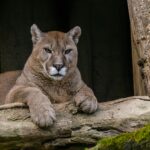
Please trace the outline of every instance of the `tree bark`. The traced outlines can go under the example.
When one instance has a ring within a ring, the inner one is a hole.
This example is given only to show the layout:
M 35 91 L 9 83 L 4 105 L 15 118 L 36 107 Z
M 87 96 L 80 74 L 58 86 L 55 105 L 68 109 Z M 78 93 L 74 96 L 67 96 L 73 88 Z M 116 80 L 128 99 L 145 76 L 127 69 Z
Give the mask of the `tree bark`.
M 128 5 L 130 20 L 131 28 L 132 48 L 132 55 L 133 67 L 134 91 L 134 95 L 150 95 L 150 18 L 149 20 L 150 16 L 150 1 L 148 0 L 128 0 Z M 139 68 L 138 66 L 137 64 L 139 64 Z
M 70 145 L 73 144 L 83 144 L 87 145 L 96 143 L 96 141 L 104 137 L 110 136 L 117 135 L 124 132 L 131 132 L 144 125 L 150 121 L 150 98 L 147 96 L 134 96 L 132 97 L 124 98 L 108 102 L 100 103 L 99 108 L 97 112 L 91 115 L 84 114 L 79 112 L 72 102 L 68 102 L 70 103 L 56 104 L 54 105 L 55 111 L 56 109 L 57 120 L 52 127 L 46 129 L 42 129 L 37 126 L 32 122 L 30 118 L 30 114 L 28 108 L 24 104 L 18 103 L 4 105 L 0 106 L 0 149 L 23 149 L 27 148 L 38 149 L 49 149 L 53 147 Z

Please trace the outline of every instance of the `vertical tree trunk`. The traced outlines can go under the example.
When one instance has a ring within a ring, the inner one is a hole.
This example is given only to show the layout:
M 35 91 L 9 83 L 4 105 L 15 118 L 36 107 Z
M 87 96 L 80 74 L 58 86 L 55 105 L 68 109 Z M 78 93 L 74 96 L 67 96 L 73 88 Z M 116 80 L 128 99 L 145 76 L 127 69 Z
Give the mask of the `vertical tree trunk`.
M 131 26 L 131 30 L 132 50 L 132 55 L 133 69 L 134 87 L 134 94 L 137 95 L 150 95 L 150 18 L 150 1 L 148 0 L 128 0 L 128 4 L 130 19 Z M 138 66 L 139 64 L 139 68 Z

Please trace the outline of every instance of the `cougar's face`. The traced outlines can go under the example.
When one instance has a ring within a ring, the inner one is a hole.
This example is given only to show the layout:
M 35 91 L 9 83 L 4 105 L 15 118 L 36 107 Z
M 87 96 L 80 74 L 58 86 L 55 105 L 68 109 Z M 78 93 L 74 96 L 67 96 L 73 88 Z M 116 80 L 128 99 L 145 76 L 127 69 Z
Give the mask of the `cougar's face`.
M 39 52 L 38 58 L 42 65 L 45 72 L 51 78 L 55 80 L 60 80 L 75 68 L 77 64 L 77 49 L 74 43 L 66 34 L 59 32 L 50 32 L 45 35 L 45 36 L 37 46 L 38 46 Z
M 55 31 L 45 33 L 41 33 L 39 41 L 36 43 L 35 43 L 33 51 L 33 54 L 35 54 L 37 59 L 40 63 L 43 69 L 42 70 L 43 74 L 49 77 L 54 80 L 61 80 L 66 76 L 73 72 L 77 65 L 77 58 L 78 56 L 76 44 L 77 44 L 77 40 L 75 36 L 77 36 L 77 32 L 76 34 L 75 31 L 71 30 L 70 32 L 66 33 Z M 33 44 L 34 44 L 34 40 L 32 36 Z

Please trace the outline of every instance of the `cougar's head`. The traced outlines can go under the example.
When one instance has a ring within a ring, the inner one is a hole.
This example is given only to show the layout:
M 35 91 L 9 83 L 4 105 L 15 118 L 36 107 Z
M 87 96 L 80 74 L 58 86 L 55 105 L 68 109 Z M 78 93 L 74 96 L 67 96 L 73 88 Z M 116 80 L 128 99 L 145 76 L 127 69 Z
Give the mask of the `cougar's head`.
M 81 28 L 77 26 L 70 30 L 69 32 L 65 33 L 57 31 L 43 32 L 41 32 L 39 28 L 35 24 L 31 26 L 32 41 L 33 43 L 32 59 L 34 59 L 37 64 L 34 65 L 40 65 L 40 69 L 39 69 L 43 74 L 44 75 L 54 80 L 61 80 L 75 70 L 75 69 L 77 65 L 77 56 L 78 58 L 77 45 L 78 41 L 81 34 Z

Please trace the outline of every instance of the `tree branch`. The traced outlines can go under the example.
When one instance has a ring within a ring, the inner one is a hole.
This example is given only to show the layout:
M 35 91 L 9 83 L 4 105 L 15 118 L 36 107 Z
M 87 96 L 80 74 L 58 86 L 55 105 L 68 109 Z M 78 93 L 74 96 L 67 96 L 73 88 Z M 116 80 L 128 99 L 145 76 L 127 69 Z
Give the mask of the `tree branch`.
M 41 129 L 31 122 L 30 115 L 28 108 L 24 104 L 18 103 L 4 105 L 0 106 L 0 149 L 9 149 L 9 147 L 18 148 L 30 147 L 38 149 L 43 148 L 48 148 L 58 146 L 62 146 L 79 143 L 86 144 L 95 144 L 98 139 L 109 136 L 117 135 L 123 132 L 130 132 L 137 129 L 137 128 L 141 127 L 150 121 L 150 98 L 147 96 L 135 96 L 108 102 L 100 103 L 100 108 L 95 114 L 89 115 L 77 112 L 77 109 L 72 102 L 60 104 L 55 104 L 55 108 L 57 117 L 57 120 L 53 126 L 47 129 Z

